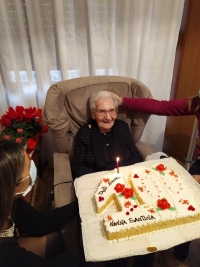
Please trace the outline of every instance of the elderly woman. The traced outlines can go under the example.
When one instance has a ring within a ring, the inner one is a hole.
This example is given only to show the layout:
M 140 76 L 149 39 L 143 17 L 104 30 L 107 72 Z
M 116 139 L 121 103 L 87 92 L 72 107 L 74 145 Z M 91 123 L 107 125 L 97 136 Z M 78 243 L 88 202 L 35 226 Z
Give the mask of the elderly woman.
M 107 91 L 100 91 L 92 95 L 89 100 L 90 108 L 92 116 L 92 120 L 91 124 L 82 126 L 79 130 L 76 137 L 74 151 L 74 156 L 72 164 L 73 177 L 76 178 L 82 175 L 89 173 L 114 169 L 116 165 L 116 157 L 120 157 L 120 166 L 126 166 L 131 165 L 142 161 L 142 158 L 135 145 L 129 127 L 127 123 L 116 119 L 118 108 L 118 102 L 117 98 Z
M 74 151 L 74 158 L 72 164 L 73 177 L 76 178 L 89 173 L 114 169 L 116 165 L 116 157 L 120 157 L 120 166 L 127 166 L 143 161 L 141 156 L 136 147 L 127 123 L 116 119 L 118 108 L 118 102 L 117 98 L 107 91 L 100 91 L 94 94 L 90 97 L 89 101 L 92 118 L 91 124 L 82 126 L 79 130 L 76 137 Z M 145 255 L 134 257 L 134 267 L 148 266 L 149 267 L 153 266 L 154 254 L 149 254 Z M 127 258 L 105 262 L 106 267 L 119 267 L 123 266 L 126 267 L 128 262 L 128 258 Z

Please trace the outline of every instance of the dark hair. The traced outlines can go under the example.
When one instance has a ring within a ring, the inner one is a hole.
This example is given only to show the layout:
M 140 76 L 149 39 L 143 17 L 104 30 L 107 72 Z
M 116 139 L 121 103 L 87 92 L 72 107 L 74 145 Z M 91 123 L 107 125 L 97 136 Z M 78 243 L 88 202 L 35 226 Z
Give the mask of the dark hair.
M 22 145 L 17 143 L 14 141 L 0 141 L 0 231 L 5 223 L 12 209 L 13 202 L 14 200 L 15 188 L 17 183 L 20 179 L 24 168 L 25 160 L 24 153 L 24 149 Z

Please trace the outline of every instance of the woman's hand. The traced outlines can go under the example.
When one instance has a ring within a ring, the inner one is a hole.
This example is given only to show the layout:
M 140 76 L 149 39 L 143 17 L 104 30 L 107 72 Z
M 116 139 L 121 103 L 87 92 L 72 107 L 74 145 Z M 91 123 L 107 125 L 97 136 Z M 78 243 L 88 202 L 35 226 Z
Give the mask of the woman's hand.
M 195 180 L 199 183 L 200 183 L 200 175 L 192 175 Z
M 123 98 L 114 93 L 110 91 L 108 92 L 110 93 L 117 98 L 118 102 L 118 105 L 122 105 L 122 102 Z

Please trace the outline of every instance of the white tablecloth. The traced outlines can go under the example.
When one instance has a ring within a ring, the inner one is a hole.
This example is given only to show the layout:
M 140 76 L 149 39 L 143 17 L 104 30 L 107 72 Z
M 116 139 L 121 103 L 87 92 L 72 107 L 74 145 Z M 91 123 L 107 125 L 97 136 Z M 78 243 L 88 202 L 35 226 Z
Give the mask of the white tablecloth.
M 82 228 L 83 242 L 86 260 L 87 261 L 101 261 L 114 259 L 136 255 L 148 254 L 147 247 L 155 247 L 159 250 L 164 250 L 184 242 L 195 239 L 200 237 L 200 222 L 191 223 L 176 227 L 175 229 L 171 229 L 161 230 L 150 233 L 137 236 L 132 239 L 113 243 L 107 240 L 103 228 L 103 216 L 112 212 L 116 212 L 117 210 L 114 204 L 109 207 L 102 215 L 96 215 L 95 211 L 94 194 L 97 189 L 99 184 L 105 173 L 113 173 L 117 170 L 101 172 L 85 175 L 75 180 L 75 189 L 79 204 L 80 215 L 82 222 Z M 148 161 L 136 164 L 148 167 L 152 166 L 153 164 L 162 163 L 170 169 L 173 169 L 178 175 L 183 177 L 194 193 L 200 205 L 200 186 L 178 162 L 172 158 L 167 158 L 165 159 Z M 133 166 L 129 166 L 125 167 L 121 167 L 120 172 L 126 180 Z

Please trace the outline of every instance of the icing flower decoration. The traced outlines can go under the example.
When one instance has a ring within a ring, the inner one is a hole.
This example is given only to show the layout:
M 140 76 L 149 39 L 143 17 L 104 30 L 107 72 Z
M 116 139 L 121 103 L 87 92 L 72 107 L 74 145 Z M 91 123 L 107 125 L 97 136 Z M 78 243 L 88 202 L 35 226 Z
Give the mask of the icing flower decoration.
M 138 189 L 142 192 L 144 191 L 143 187 L 139 187 L 138 185 Z
M 109 221 L 113 220 L 112 217 L 113 216 L 108 215 L 107 218 L 108 222 Z
M 157 203 L 157 207 L 161 209 L 162 210 L 169 209 L 170 208 L 170 204 L 168 202 L 165 198 L 161 199 L 158 199 Z
M 162 172 L 166 170 L 166 169 L 163 164 L 160 164 L 156 166 L 156 170 L 160 172 Z
M 132 177 L 137 178 L 138 178 L 140 177 L 136 174 Z
M 130 201 L 126 201 L 124 204 L 124 207 L 129 208 L 131 206 L 131 202 Z
M 173 170 L 170 172 L 169 173 L 170 175 L 176 177 L 174 178 L 178 178 L 178 175 L 175 174 Z
M 189 211 L 195 211 L 195 209 L 191 204 L 188 208 Z
M 123 191 L 125 186 L 125 185 L 119 183 L 117 184 L 116 185 L 114 189 L 114 191 L 115 189 L 117 193 L 119 193 Z
M 179 202 L 183 204 L 189 205 L 189 201 L 187 200 L 180 199 Z
M 100 196 L 99 195 L 99 200 L 100 202 L 104 200 L 104 197 Z
M 111 179 L 105 178 L 102 180 L 106 183 L 108 183 L 110 180 Z
M 124 188 L 122 192 L 122 195 L 127 199 L 132 197 L 133 195 L 133 189 L 129 188 Z
M 152 207 L 150 210 L 147 210 L 151 213 L 155 213 L 155 211 Z

